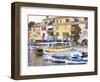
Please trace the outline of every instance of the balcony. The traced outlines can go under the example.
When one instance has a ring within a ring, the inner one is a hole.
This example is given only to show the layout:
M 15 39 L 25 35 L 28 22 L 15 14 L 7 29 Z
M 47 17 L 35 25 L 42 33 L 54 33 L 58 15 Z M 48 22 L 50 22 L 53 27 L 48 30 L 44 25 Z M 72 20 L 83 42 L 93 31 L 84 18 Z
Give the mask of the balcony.
M 53 33 L 54 32 L 53 28 L 48 28 L 47 32 L 49 33 Z

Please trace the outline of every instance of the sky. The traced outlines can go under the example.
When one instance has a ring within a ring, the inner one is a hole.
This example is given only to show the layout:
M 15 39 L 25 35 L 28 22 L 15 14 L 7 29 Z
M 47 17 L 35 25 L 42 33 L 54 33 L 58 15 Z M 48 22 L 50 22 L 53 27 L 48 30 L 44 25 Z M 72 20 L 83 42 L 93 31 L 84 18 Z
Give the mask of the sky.
M 43 22 L 41 21 L 47 17 L 45 16 L 41 16 L 32 15 L 28 16 L 29 18 L 28 19 L 29 21 L 27 22 L 34 21 L 35 23 L 39 22 Z

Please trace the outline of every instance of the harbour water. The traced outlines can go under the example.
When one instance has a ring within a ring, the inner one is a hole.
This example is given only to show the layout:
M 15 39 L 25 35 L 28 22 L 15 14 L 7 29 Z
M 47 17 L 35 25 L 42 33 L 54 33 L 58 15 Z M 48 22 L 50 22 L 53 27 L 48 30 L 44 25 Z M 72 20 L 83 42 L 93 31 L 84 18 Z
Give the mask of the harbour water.
M 43 52 L 41 55 L 37 55 L 37 53 L 36 53 L 36 48 L 32 46 L 30 46 L 28 47 L 28 66 L 67 65 L 68 64 L 68 65 L 72 65 L 73 63 L 70 63 L 70 64 L 69 63 L 66 63 L 67 62 L 67 60 L 66 61 L 64 60 L 64 58 L 59 59 L 59 58 L 55 58 L 54 56 L 53 58 L 50 58 L 50 56 L 47 55 L 45 56 Z M 87 47 L 79 47 L 79 46 L 72 47 L 73 49 L 79 50 L 79 51 L 87 51 Z M 63 56 L 63 55 L 66 55 L 66 52 L 63 53 L 61 52 L 61 53 L 60 52 L 56 52 L 56 56 L 60 54 Z M 78 63 L 77 64 L 80 64 L 80 62 Z M 55 62 L 53 62 L 53 59 Z M 46 59 L 48 59 L 47 61 Z M 74 64 L 76 64 L 75 62 Z M 44 57 L 47 57 L 47 58 Z M 68 52 L 67 52 L 68 53 Z M 52 59 L 52 60 L 51 60 Z M 56 60 L 56 61 L 55 60 Z M 65 62 L 64 62 L 65 61 Z M 81 64 L 82 64 L 82 63 Z

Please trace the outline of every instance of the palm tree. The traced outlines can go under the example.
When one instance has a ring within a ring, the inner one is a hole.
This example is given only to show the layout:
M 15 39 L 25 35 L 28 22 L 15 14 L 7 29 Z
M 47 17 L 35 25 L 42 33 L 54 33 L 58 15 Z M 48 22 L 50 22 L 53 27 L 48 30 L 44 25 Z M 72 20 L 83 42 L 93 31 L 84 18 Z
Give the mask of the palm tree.
M 79 38 L 80 40 L 80 35 L 79 35 L 81 32 L 81 30 L 79 26 L 74 27 L 74 29 L 75 30 L 71 31 L 71 36 L 73 40 L 73 41 L 77 46 L 78 42 Z

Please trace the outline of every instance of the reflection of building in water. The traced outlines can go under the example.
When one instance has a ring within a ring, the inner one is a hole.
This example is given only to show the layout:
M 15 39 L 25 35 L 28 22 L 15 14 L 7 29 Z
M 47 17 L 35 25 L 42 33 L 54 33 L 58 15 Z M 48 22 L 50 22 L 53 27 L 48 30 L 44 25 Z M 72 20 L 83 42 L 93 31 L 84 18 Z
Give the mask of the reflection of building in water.
M 56 39 L 54 38 L 59 39 L 65 39 L 71 35 L 71 31 L 74 30 L 75 27 L 80 27 L 81 31 L 81 32 L 80 36 L 83 32 L 84 34 L 84 31 L 87 31 L 87 18 L 85 17 L 71 17 L 67 16 L 69 17 L 65 16 L 45 16 L 47 17 L 40 22 L 42 23 L 36 23 L 34 24 L 36 25 L 32 26 L 30 35 L 30 39 L 37 40 L 41 40 Z

